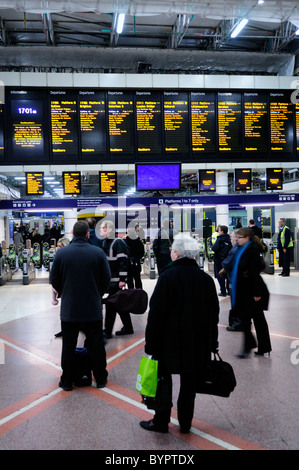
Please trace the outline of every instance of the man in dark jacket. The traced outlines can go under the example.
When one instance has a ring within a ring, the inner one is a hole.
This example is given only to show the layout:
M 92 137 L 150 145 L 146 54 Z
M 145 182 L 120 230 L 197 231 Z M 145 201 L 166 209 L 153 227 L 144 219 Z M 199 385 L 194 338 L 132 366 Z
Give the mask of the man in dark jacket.
M 262 239 L 263 237 L 262 229 L 256 225 L 254 219 L 250 219 L 249 222 L 249 226 L 255 235 Z
M 112 295 L 120 289 L 124 288 L 126 284 L 128 273 L 128 250 L 125 242 L 121 239 L 115 237 L 115 227 L 113 222 L 109 220 L 105 220 L 101 223 L 100 232 L 103 242 L 102 247 L 107 257 L 111 272 L 111 280 L 109 288 L 107 291 L 108 294 Z M 110 339 L 112 336 L 112 332 L 116 317 L 116 313 L 118 313 L 123 324 L 121 330 L 114 332 L 118 336 L 134 333 L 131 319 L 130 312 L 125 311 L 125 306 L 123 311 L 116 312 L 115 307 L 106 303 L 105 327 L 104 334 L 106 339 Z
M 165 218 L 162 222 L 161 227 L 156 236 L 153 242 L 153 250 L 156 258 L 157 264 L 158 274 L 160 274 L 165 267 L 169 264 L 171 260 L 170 255 L 170 249 L 173 241 L 174 233 L 172 226 L 172 222 Z
M 222 263 L 228 254 L 232 247 L 232 245 L 228 231 L 228 227 L 224 225 L 220 225 L 218 230 L 219 234 L 214 245 L 212 247 L 214 254 L 214 264 L 215 274 L 220 286 L 220 296 L 226 296 L 226 276 L 219 276 L 219 272 L 222 268 Z
M 62 356 L 61 360 L 62 374 L 59 385 L 66 391 L 72 390 L 75 370 L 75 350 L 80 330 L 85 334 L 91 359 L 91 366 L 98 388 L 105 386 L 107 382 L 106 355 L 103 339 L 102 324 L 102 305 L 101 298 L 108 288 L 111 276 L 109 266 L 104 252 L 100 249 L 91 245 L 88 240 L 89 236 L 89 227 L 85 221 L 77 221 L 74 226 L 72 243 L 56 253 L 50 274 L 50 282 L 61 298 L 61 309 L 60 313 L 62 329 Z
M 127 282 L 128 288 L 142 288 L 141 273 L 141 260 L 144 255 L 144 247 L 143 243 L 136 233 L 136 232 L 133 228 L 129 228 L 127 238 L 126 236 L 125 242 L 128 248 L 128 275 Z
M 215 352 L 218 347 L 218 327 L 219 303 L 213 279 L 207 274 L 203 272 L 195 261 L 199 251 L 198 243 L 191 237 L 185 234 L 181 234 L 176 237 L 172 246 L 171 257 L 173 262 L 160 275 L 150 301 L 150 307 L 146 329 L 146 335 L 145 352 L 158 360 L 158 371 L 159 377 L 163 377 L 168 387 L 169 397 L 156 412 L 153 420 L 140 422 L 141 427 L 149 431 L 168 432 L 172 403 L 172 381 L 171 374 L 180 374 L 181 383 L 177 406 L 178 416 L 181 432 L 185 433 L 190 430 L 194 409 L 194 403 L 196 392 L 195 379 L 211 357 L 211 352 Z M 160 399 L 158 386 L 156 398 Z
M 103 240 L 97 236 L 96 231 L 96 221 L 94 218 L 90 217 L 85 219 L 89 226 L 89 234 L 90 232 L 89 240 L 91 244 L 97 246 L 101 248 L 102 246 Z

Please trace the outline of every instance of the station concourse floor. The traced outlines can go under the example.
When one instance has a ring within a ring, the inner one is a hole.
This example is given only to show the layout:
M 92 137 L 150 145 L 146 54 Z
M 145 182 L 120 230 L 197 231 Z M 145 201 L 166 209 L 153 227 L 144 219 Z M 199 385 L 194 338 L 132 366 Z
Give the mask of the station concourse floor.
M 149 432 L 140 428 L 139 421 L 149 419 L 154 415 L 140 403 L 140 396 L 135 387 L 140 357 L 144 350 L 144 332 L 148 313 L 140 316 L 132 315 L 135 334 L 111 339 L 106 344 L 109 375 L 107 385 L 103 390 L 93 387 L 75 388 L 70 392 L 63 391 L 58 385 L 61 372 L 60 366 L 61 340 L 53 335 L 60 331 L 59 306 L 51 305 L 51 287 L 48 280 L 48 271 L 38 269 L 35 279 L 28 285 L 23 285 L 21 273 L 15 273 L 11 281 L 0 287 L 0 340 L 2 363 L 0 367 L 0 450 L 83 450 L 120 451 L 132 451 L 195 452 L 202 450 L 299 450 L 299 414 L 298 401 L 299 365 L 299 272 L 291 270 L 291 276 L 283 278 L 277 274 L 281 270 L 276 267 L 274 275 L 262 274 L 271 294 L 269 310 L 265 312 L 270 331 L 273 351 L 270 356 L 259 357 L 252 355 L 244 360 L 236 357 L 241 348 L 243 333 L 226 331 L 231 298 L 220 298 L 219 340 L 221 357 L 233 365 L 238 385 L 229 398 L 197 395 L 191 433 L 180 434 L 176 413 L 176 399 L 179 385 L 178 377 L 174 376 L 174 408 L 168 434 Z M 143 285 L 150 297 L 157 279 L 150 279 L 143 274 Z M 119 329 L 121 325 L 118 316 L 114 330 Z M 80 336 L 78 346 L 82 346 L 84 338 Z

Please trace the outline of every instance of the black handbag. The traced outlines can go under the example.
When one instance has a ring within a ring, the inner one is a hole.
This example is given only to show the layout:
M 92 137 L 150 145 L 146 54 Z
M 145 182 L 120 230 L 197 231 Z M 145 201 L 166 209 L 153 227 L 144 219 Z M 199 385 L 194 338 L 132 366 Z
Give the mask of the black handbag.
M 169 383 L 165 381 L 163 377 L 158 379 L 156 397 L 150 397 L 142 395 L 142 403 L 146 405 L 148 409 L 158 411 L 162 411 L 172 406 L 172 398 L 171 400 L 172 392 L 172 387 L 170 387 Z
M 237 384 L 233 368 L 230 364 L 222 360 L 218 353 L 213 353 L 214 355 L 213 359 L 210 360 L 204 370 L 198 375 L 196 382 L 196 393 L 201 394 L 206 394 L 218 396 L 223 397 L 229 397 L 231 392 L 234 390 Z
M 114 293 L 110 295 L 106 298 L 102 299 L 102 304 L 108 304 L 114 307 L 118 311 L 125 312 L 129 312 L 133 314 L 144 314 L 147 308 L 148 304 L 148 296 L 147 292 L 142 289 L 120 289 Z

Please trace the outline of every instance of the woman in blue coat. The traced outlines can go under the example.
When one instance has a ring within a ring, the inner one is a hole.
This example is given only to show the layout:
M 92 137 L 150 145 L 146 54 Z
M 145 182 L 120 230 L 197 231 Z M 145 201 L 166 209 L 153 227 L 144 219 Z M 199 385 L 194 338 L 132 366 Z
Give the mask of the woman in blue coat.
M 241 319 L 244 333 L 244 347 L 238 357 L 247 357 L 251 350 L 256 347 L 256 341 L 251 330 L 251 321 L 253 320 L 256 332 L 258 345 L 258 350 L 254 353 L 257 355 L 262 355 L 271 351 L 271 344 L 268 327 L 263 311 L 268 309 L 269 297 L 269 293 L 267 287 L 260 274 L 264 267 L 264 262 L 261 253 L 263 247 L 259 239 L 255 236 L 250 228 L 243 227 L 236 232 L 239 248 L 235 255 L 233 267 L 231 275 L 231 297 L 232 307 L 237 317 Z

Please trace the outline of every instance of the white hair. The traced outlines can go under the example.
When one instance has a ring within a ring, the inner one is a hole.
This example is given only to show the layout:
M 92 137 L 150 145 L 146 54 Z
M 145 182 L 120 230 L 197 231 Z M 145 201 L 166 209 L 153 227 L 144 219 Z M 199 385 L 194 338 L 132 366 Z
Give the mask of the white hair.
M 197 241 L 188 234 L 186 233 L 178 233 L 174 238 L 174 240 L 172 246 L 173 251 L 175 251 L 179 253 L 179 258 L 184 258 L 184 257 L 193 259 L 197 259 L 199 252 L 199 246 Z

